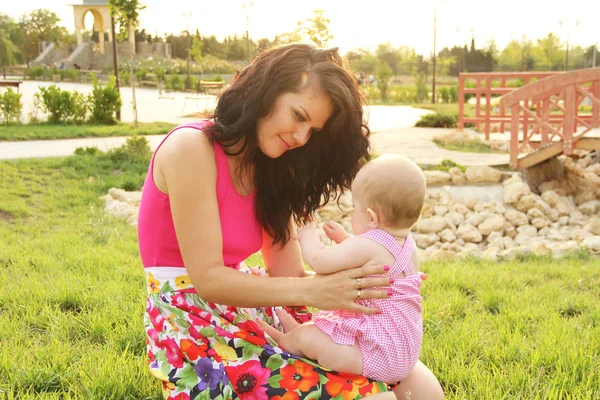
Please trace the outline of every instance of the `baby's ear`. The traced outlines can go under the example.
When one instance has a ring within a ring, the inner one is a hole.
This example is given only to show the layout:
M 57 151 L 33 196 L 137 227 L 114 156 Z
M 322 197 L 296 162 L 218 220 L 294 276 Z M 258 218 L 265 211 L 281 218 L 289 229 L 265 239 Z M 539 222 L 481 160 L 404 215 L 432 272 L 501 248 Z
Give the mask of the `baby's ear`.
M 373 229 L 377 228 L 380 223 L 380 220 L 378 215 L 373 209 L 369 208 L 368 207 L 366 211 L 369 216 L 369 224 L 368 224 L 371 229 Z

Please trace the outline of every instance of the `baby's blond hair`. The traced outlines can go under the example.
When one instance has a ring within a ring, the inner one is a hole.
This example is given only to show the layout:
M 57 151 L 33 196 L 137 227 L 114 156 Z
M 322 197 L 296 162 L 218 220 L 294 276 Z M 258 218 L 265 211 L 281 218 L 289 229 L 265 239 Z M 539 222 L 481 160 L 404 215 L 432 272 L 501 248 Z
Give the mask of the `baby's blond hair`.
M 365 207 L 373 209 L 378 215 L 383 226 L 396 229 L 408 229 L 416 223 L 420 215 L 424 202 L 426 191 L 426 182 L 422 170 L 412 161 L 405 157 L 390 155 L 385 155 L 369 162 L 360 170 L 355 179 L 352 188 L 353 194 Z

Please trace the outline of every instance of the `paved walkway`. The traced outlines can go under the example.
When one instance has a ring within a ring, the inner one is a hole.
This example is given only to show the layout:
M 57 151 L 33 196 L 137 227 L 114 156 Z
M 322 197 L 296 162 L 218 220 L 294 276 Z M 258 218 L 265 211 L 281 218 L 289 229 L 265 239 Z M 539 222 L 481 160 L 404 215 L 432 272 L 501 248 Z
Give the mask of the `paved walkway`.
M 462 165 L 496 165 L 508 163 L 508 155 L 484 154 L 456 152 L 438 148 L 432 141 L 433 136 L 448 130 L 438 129 L 414 128 L 415 122 L 423 115 L 431 111 L 405 106 L 370 106 L 367 112 L 370 128 L 373 133 L 371 137 L 373 150 L 377 154 L 395 153 L 405 155 L 421 165 L 439 164 L 443 159 L 450 159 Z M 0 142 L 0 160 L 71 156 L 77 147 L 96 147 L 103 151 L 123 145 L 127 138 L 122 137 L 9 142 Z M 186 102 L 185 97 L 191 95 L 180 93 L 169 93 L 166 98 L 159 98 L 157 90 L 147 89 L 136 89 L 136 95 L 138 102 L 139 120 L 143 122 L 162 121 L 178 124 L 195 120 L 188 115 L 196 111 L 197 104 Z M 132 114 L 128 106 L 130 102 L 130 89 L 122 88 L 123 105 L 122 111 L 123 121 L 130 122 Z M 41 82 L 25 81 L 23 88 L 23 96 L 32 98 L 38 87 L 53 84 L 49 82 Z M 91 85 L 68 83 L 60 83 L 62 89 L 77 90 L 84 93 L 91 90 Z M 156 148 L 165 135 L 146 136 L 152 149 Z M 23 115 L 27 115 L 30 110 L 25 110 Z M 29 104 L 33 101 L 24 101 L 24 104 Z M 214 98 L 206 103 L 213 102 Z

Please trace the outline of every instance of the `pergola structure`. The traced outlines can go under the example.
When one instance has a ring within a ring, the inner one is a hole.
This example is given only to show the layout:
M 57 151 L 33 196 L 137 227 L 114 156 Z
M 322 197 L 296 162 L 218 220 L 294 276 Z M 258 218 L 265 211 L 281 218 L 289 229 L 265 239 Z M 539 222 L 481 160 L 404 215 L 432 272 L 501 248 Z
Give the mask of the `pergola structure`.
M 107 1 L 103 0 L 83 0 L 82 4 L 70 4 L 74 9 L 74 19 L 78 45 L 82 45 L 82 34 L 85 29 L 85 25 L 84 21 L 87 13 L 91 12 L 94 18 L 93 30 L 99 32 L 99 45 L 100 51 L 103 55 L 105 52 L 104 39 L 104 32 L 108 33 L 108 40 L 112 42 L 110 9 Z M 131 34 L 131 30 L 130 28 L 129 40 L 133 54 L 135 52 L 135 35 Z

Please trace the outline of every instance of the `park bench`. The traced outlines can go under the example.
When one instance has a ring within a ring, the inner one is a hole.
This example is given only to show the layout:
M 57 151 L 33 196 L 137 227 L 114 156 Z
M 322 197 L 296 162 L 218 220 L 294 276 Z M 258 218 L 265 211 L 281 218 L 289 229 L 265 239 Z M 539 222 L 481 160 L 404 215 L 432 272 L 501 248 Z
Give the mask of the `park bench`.
M 22 81 L 12 80 L 0 80 L 0 87 L 16 87 L 17 89 L 17 93 L 19 93 L 19 85 L 23 83 Z
M 208 93 L 215 92 L 216 90 L 216 95 L 217 93 L 218 95 L 223 88 L 225 83 L 224 81 L 206 81 L 200 80 L 198 83 L 198 92 L 200 92 L 205 91 L 202 89 L 208 89 L 206 90 Z

